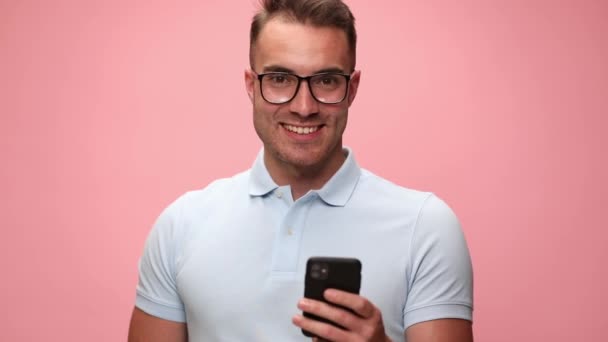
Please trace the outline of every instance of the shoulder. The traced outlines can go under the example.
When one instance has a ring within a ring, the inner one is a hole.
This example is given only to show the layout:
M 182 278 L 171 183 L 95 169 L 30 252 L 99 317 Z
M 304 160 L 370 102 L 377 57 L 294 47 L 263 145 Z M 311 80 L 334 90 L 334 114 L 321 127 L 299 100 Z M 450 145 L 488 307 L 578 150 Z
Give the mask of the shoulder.
M 414 214 L 418 214 L 429 201 L 434 202 L 432 199 L 437 197 L 432 193 L 427 191 L 422 191 L 402 186 L 379 176 L 365 169 L 361 169 L 361 175 L 357 187 L 357 195 L 367 202 L 378 202 L 388 207 L 393 207 L 399 210 L 406 210 Z
M 358 186 L 359 186 L 361 191 L 374 193 L 378 195 L 404 198 L 419 201 L 423 201 L 432 194 L 429 192 L 417 190 L 402 186 L 375 174 L 375 173 L 365 169 L 361 169 L 361 174 Z
M 454 212 L 447 203 L 433 192 L 416 190 L 396 184 L 367 170 L 362 169 L 354 201 L 366 206 L 370 206 L 386 215 L 395 215 L 399 217 L 406 217 L 408 222 L 412 224 L 413 231 L 418 235 L 433 232 L 437 234 L 458 234 L 461 230 L 459 221 Z
M 231 201 L 238 197 L 247 196 L 249 170 L 248 170 L 227 178 L 217 179 L 201 189 L 188 191 L 184 193 L 163 209 L 153 228 L 153 231 L 159 231 L 176 238 L 184 234 L 188 227 L 201 221 L 207 216 L 215 211 L 222 206 L 225 206 L 226 201 Z
M 186 192 L 175 200 L 168 208 L 175 207 L 177 211 L 187 212 L 191 210 L 199 210 L 208 206 L 223 202 L 231 197 L 238 196 L 243 196 L 248 194 L 248 186 L 250 169 L 228 178 L 223 178 L 215 180 L 203 188 Z

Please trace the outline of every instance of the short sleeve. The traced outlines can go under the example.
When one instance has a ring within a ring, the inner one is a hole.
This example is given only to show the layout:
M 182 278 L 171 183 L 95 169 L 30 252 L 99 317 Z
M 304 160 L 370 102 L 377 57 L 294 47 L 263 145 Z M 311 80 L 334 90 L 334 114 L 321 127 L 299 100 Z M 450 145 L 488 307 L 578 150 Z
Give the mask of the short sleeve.
M 146 241 L 143 253 L 139 263 L 139 279 L 136 291 L 135 306 L 149 314 L 164 319 L 179 322 L 186 322 L 184 307 L 177 290 L 176 281 L 176 246 L 178 241 L 179 217 L 179 199 L 163 211 L 155 223 Z
M 467 245 L 459 221 L 451 209 L 442 200 L 431 194 L 426 200 L 420 211 L 410 244 L 410 263 L 407 269 L 408 292 L 404 313 L 404 328 L 424 321 L 447 318 L 458 318 L 472 321 L 473 299 L 473 274 L 471 260 Z

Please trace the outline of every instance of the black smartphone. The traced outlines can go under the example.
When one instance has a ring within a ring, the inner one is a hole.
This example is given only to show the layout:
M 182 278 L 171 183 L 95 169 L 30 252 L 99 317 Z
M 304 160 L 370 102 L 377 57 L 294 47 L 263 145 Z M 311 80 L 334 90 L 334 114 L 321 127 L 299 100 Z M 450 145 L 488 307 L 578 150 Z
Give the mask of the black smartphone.
M 305 286 L 304 297 L 329 303 L 324 299 L 323 294 L 325 290 L 331 288 L 358 294 L 360 289 L 361 279 L 361 263 L 358 259 L 352 258 L 326 257 L 310 257 L 307 262 L 305 280 Z M 302 313 L 306 317 L 324 322 L 340 327 L 338 324 L 328 320 L 306 312 Z M 303 334 L 309 337 L 315 337 L 317 336 L 303 329 L 302 329 Z

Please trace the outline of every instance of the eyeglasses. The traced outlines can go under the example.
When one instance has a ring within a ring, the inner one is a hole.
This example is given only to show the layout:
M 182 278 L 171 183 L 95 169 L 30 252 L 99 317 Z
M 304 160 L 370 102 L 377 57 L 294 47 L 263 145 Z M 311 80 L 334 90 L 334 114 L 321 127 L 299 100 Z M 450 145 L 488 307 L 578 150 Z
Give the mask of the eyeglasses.
M 289 102 L 296 96 L 302 81 L 306 81 L 312 97 L 318 102 L 326 104 L 336 104 L 342 102 L 346 97 L 348 91 L 351 75 L 333 72 L 321 73 L 303 77 L 294 74 L 283 72 L 273 72 L 258 74 L 254 71 L 260 82 L 260 86 L 262 98 L 266 101 L 273 104 L 283 104 Z

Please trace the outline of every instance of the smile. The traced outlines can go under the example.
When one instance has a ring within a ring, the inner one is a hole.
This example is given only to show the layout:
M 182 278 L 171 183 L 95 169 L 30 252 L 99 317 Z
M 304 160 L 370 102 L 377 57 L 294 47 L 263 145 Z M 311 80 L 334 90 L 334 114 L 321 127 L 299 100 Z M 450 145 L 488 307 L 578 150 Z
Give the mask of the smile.
M 291 132 L 303 135 L 308 134 L 310 134 L 315 132 L 322 126 L 305 127 L 283 124 L 282 126 L 287 130 Z

